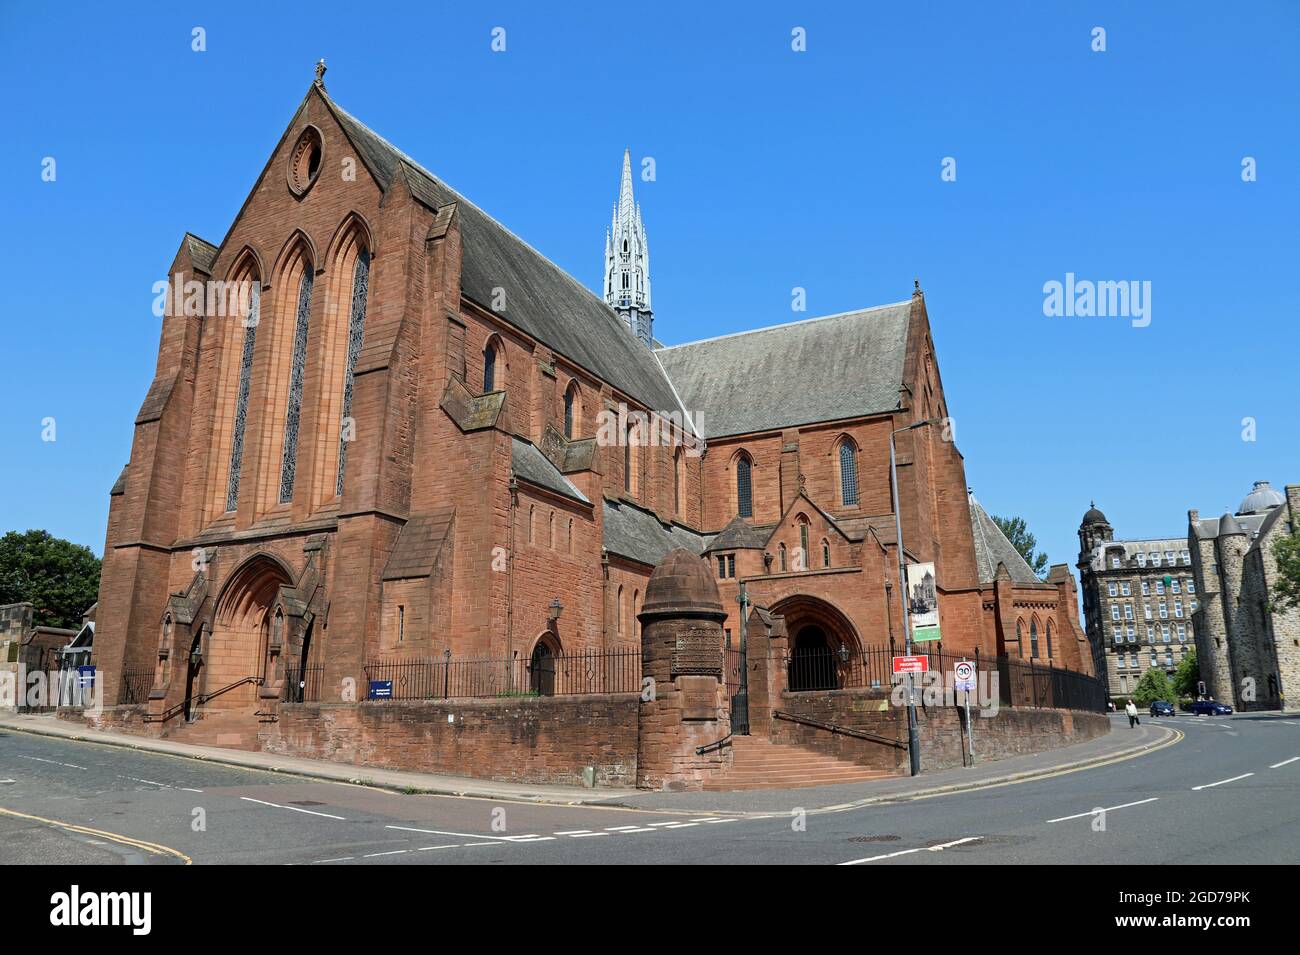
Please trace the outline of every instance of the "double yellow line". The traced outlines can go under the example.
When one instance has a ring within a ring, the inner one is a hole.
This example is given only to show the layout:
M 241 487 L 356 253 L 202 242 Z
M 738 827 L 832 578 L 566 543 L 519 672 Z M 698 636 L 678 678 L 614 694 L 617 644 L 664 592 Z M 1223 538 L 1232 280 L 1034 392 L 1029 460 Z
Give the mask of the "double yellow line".
M 0 807 L 0 815 L 32 821 L 76 833 L 101 838 L 155 855 L 173 857 L 182 860 L 184 865 L 190 865 L 193 861 L 190 857 L 173 848 L 93 828 L 46 818 Z

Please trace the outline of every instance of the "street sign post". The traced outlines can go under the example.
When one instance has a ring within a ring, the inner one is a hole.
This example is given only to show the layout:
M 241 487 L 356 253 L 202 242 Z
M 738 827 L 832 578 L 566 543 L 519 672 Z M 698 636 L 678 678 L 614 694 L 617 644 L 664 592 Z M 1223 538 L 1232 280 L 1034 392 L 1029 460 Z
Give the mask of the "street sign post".
M 965 709 L 968 749 L 971 765 L 974 761 L 973 738 L 973 725 L 970 713 L 970 693 L 975 687 L 976 673 L 974 664 L 963 660 L 954 665 L 955 689 L 965 692 Z

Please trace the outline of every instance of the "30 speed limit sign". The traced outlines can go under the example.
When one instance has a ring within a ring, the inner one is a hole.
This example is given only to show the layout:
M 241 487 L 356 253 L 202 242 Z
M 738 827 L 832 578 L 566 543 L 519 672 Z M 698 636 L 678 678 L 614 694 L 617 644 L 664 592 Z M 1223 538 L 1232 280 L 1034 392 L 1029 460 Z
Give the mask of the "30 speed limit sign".
M 968 661 L 961 661 L 954 665 L 955 689 L 963 691 L 970 691 L 974 689 L 975 685 L 975 668 L 974 664 Z

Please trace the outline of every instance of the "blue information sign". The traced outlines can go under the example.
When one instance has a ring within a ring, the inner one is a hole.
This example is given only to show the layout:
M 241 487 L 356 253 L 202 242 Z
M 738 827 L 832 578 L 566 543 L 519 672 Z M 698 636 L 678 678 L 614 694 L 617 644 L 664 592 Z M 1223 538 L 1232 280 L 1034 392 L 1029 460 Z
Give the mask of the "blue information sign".
M 371 680 L 369 683 L 369 699 L 391 699 L 393 695 L 393 680 Z

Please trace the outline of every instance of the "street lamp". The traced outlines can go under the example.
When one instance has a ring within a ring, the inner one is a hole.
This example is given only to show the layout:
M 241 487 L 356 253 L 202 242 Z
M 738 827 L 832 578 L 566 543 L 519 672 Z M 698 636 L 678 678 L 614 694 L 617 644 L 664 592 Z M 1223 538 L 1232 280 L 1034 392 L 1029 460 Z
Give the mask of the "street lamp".
M 905 654 L 910 655 L 912 651 L 912 635 L 910 623 L 906 576 L 906 565 L 901 522 L 901 503 L 898 490 L 896 464 L 895 436 L 900 433 L 915 430 L 928 425 L 941 423 L 942 419 L 932 418 L 916 422 L 903 428 L 891 431 L 889 440 L 890 460 L 890 476 L 896 527 L 896 543 L 899 566 L 900 592 L 903 614 L 902 620 L 905 642 Z M 910 772 L 913 776 L 920 774 L 919 738 L 914 698 L 913 674 L 907 673 L 908 687 L 908 741 Z

